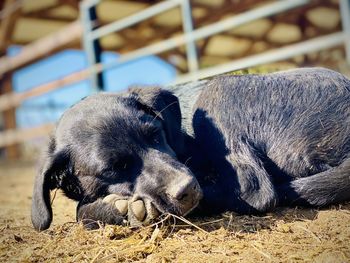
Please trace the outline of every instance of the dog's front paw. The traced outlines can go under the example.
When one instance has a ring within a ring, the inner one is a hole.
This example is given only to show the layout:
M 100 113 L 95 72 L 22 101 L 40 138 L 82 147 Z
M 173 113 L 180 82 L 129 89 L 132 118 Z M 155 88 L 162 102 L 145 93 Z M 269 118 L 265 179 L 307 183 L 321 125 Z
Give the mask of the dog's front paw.
M 132 227 L 138 227 L 149 224 L 152 220 L 158 217 L 159 213 L 150 202 L 137 198 L 128 198 L 121 196 L 117 194 L 111 194 L 103 198 L 102 202 L 110 204 L 114 206 L 119 215 L 125 216 L 125 222 Z
M 103 198 L 102 202 L 112 204 L 120 215 L 127 217 L 127 223 L 132 227 L 138 227 L 142 226 L 147 225 L 153 220 L 159 216 L 158 210 L 154 207 L 150 201 L 145 200 L 138 198 L 126 198 L 117 194 L 111 194 Z
M 141 200 L 135 200 L 137 201 L 130 202 L 130 207 L 129 212 L 130 210 L 130 217 L 131 215 L 134 216 L 138 221 L 143 222 L 146 216 L 146 208 L 144 202 Z
M 114 206 L 119 214 L 123 216 L 126 216 L 128 212 L 128 199 L 125 198 L 125 197 L 115 194 L 110 194 L 103 198 L 102 202 L 110 204 Z

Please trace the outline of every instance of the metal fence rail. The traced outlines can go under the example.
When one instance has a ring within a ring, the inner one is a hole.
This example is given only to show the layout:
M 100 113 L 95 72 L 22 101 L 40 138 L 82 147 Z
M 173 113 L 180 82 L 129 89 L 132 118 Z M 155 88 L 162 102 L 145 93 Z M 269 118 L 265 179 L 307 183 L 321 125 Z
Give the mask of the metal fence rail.
M 142 21 L 160 13 L 180 5 L 182 10 L 184 25 L 184 33 L 180 35 L 136 50 L 120 56 L 118 60 L 104 64 L 102 64 L 102 70 L 106 70 L 114 68 L 143 57 L 151 55 L 156 55 L 186 44 L 187 58 L 189 71 L 187 74 L 178 76 L 175 83 L 193 80 L 248 67 L 290 58 L 299 55 L 343 44 L 346 45 L 347 59 L 350 64 L 350 11 L 349 4 L 350 0 L 341 0 L 340 2 L 343 28 L 343 32 L 341 32 L 284 47 L 279 50 L 270 51 L 254 56 L 237 60 L 226 64 L 200 70 L 198 66 L 198 59 L 195 48 L 195 41 L 203 39 L 264 17 L 268 17 L 295 8 L 306 5 L 312 1 L 308 0 L 283 0 L 268 4 L 212 24 L 195 30 L 190 22 L 192 20 L 189 0 L 167 0 L 126 18 L 119 20 L 95 30 L 91 29 L 91 21 L 83 21 L 87 26 L 84 31 L 87 35 L 83 40 L 87 42 L 95 41 L 99 38 L 108 34 L 119 31 L 129 26 Z M 101 0 L 85 0 L 82 4 L 81 12 L 88 12 L 88 9 L 98 4 Z M 86 51 L 91 58 L 97 53 L 93 50 L 88 48 Z M 94 65 L 93 59 L 90 59 L 90 66 Z M 83 46 L 91 47 L 91 44 L 87 43 Z M 92 73 L 96 74 L 92 69 Z
M 161 13 L 176 7 L 180 6 L 182 13 L 183 29 L 186 35 L 191 35 L 193 30 L 193 24 L 191 6 L 189 0 L 168 0 L 154 5 L 133 15 L 131 15 L 125 18 L 95 29 L 92 21 L 98 17 L 94 16 L 96 12 L 95 7 L 101 0 L 85 0 L 80 4 L 82 24 L 84 27 L 83 45 L 88 57 L 88 62 L 91 67 L 95 64 L 100 62 L 101 51 L 98 44 L 98 39 L 111 33 L 119 31 Z M 181 44 L 186 44 L 186 51 L 190 72 L 198 70 L 198 60 L 195 39 L 189 39 Z M 92 78 L 91 76 L 93 90 L 96 91 L 103 88 L 102 77 L 100 73 L 92 72 Z M 155 54 L 159 54 L 162 50 L 158 48 L 152 49 L 149 51 L 144 52 L 134 53 L 137 55 L 130 54 L 129 61 L 145 56 Z M 102 70 L 115 67 L 119 65 L 124 64 L 128 61 L 120 62 L 125 58 L 120 58 L 116 64 L 112 63 Z M 163 45 L 167 45 L 163 41 Z
M 346 34 L 342 32 L 338 32 L 325 36 L 316 38 L 298 43 L 289 45 L 284 47 L 240 59 L 238 59 L 228 63 L 204 69 L 191 73 L 180 75 L 174 82 L 174 84 L 181 83 L 204 78 L 228 72 L 250 67 L 264 64 L 288 59 L 292 58 L 299 55 L 306 54 L 312 51 L 317 51 L 329 48 L 343 44 L 346 40 Z
M 342 21 L 342 27 L 345 34 L 345 42 L 346 58 L 349 64 L 350 64 L 350 0 L 340 0 L 340 10 Z

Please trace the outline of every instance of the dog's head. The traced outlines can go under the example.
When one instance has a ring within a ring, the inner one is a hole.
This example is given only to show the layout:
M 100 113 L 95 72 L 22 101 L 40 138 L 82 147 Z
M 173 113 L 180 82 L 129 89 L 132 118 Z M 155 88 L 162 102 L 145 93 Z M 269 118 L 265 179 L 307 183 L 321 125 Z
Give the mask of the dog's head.
M 139 89 L 135 88 L 124 94 L 113 94 L 103 93 L 91 96 L 83 100 L 68 110 L 60 120 L 52 139 L 41 170 L 35 181 L 32 205 L 32 221 L 35 228 L 41 230 L 48 228 L 52 220 L 52 212 L 50 202 L 50 190 L 56 188 L 62 188 L 68 197 L 81 201 L 92 202 L 97 199 L 113 193 L 128 197 L 136 197 L 148 201 L 157 210 L 162 213 L 167 212 L 183 215 L 190 211 L 197 205 L 201 196 L 201 191 L 197 181 L 187 167 L 178 161 L 177 156 L 183 153 L 183 135 L 181 129 L 181 115 L 178 99 L 171 92 L 157 88 Z

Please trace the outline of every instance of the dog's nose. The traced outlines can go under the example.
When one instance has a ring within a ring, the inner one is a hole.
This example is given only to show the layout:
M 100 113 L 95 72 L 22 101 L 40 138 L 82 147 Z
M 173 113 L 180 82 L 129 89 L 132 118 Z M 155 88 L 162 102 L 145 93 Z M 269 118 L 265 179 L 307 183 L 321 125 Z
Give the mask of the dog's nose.
M 171 198 L 183 204 L 193 205 L 197 203 L 199 200 L 201 196 L 201 191 L 197 181 L 194 179 L 192 179 L 184 183 L 183 181 L 177 184 L 172 185 L 168 190 L 167 193 Z

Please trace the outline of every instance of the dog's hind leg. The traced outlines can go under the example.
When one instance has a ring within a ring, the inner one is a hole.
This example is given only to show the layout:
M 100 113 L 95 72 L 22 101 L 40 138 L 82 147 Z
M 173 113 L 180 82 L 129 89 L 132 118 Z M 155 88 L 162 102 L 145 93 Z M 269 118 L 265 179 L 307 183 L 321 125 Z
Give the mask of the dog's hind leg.
M 265 169 L 261 161 L 251 153 L 251 154 L 246 153 L 245 155 L 239 155 L 231 154 L 229 155 L 236 155 L 232 158 L 231 163 L 235 170 L 238 181 L 240 191 L 239 195 L 239 199 L 247 204 L 251 208 L 246 211 L 241 211 L 244 213 L 256 213 L 265 212 L 275 208 L 278 202 L 278 198 L 274 188 L 273 182 L 271 181 L 271 177 Z M 233 206 L 235 202 L 237 201 L 234 201 Z
M 242 144 L 226 156 L 210 160 L 213 167 L 212 172 L 202 179 L 203 197 L 201 204 L 202 209 L 212 211 L 229 210 L 234 211 L 240 214 L 254 214 L 267 212 L 275 208 L 278 203 L 278 197 L 272 180 L 272 176 L 266 170 L 263 162 L 255 153 L 253 149 L 246 144 Z
M 338 166 L 329 169 L 329 170 L 310 176 L 294 180 L 276 187 L 281 205 L 298 205 L 322 207 L 331 204 L 338 203 L 343 201 L 350 200 L 350 158 L 347 158 Z

